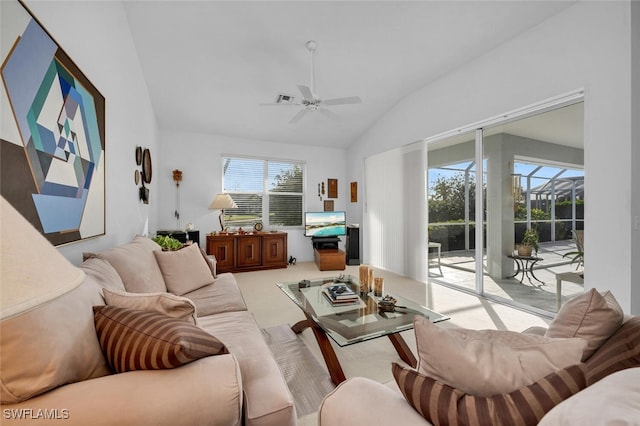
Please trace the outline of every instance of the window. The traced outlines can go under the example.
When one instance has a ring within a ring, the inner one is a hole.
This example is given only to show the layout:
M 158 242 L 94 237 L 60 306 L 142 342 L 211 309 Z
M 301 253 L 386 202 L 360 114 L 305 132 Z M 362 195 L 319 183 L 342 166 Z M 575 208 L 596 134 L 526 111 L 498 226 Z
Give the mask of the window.
M 304 163 L 284 160 L 276 160 L 242 157 L 223 157 L 223 192 L 229 193 L 239 208 L 225 210 L 225 221 L 228 226 L 235 226 L 252 227 L 256 222 L 261 221 L 267 226 L 303 226 L 303 213 Z

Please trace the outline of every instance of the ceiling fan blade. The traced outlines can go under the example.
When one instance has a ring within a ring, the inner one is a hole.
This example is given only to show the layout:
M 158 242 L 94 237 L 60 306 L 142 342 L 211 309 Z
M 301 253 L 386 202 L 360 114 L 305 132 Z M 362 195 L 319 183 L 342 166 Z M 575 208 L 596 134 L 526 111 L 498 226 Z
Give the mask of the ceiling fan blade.
M 262 103 L 258 105 L 261 106 L 300 106 L 303 104 L 297 103 Z
M 297 85 L 298 88 L 301 93 L 306 100 L 312 101 L 315 99 L 312 93 L 310 88 L 306 86 L 302 85 Z
M 289 124 L 293 124 L 298 122 L 308 111 L 307 109 L 301 109 L 289 122 Z
M 326 116 L 334 120 L 340 121 L 343 119 L 342 118 L 332 111 L 331 111 L 327 109 L 319 108 L 317 111 Z
M 363 101 L 357 96 L 352 96 L 354 97 L 349 97 L 337 98 L 325 100 L 322 101 L 322 104 L 327 105 L 333 105 L 354 104 L 360 103 Z

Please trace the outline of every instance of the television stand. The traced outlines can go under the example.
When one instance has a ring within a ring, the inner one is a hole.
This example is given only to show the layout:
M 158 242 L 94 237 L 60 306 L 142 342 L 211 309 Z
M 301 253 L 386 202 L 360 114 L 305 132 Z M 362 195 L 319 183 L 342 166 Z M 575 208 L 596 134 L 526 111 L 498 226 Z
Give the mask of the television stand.
M 338 249 L 338 244 L 340 241 L 340 237 L 312 237 L 312 244 L 315 249 Z
M 343 251 L 336 248 L 334 249 L 319 249 L 315 248 L 314 251 L 314 260 L 317 266 L 320 271 L 331 270 L 344 270 L 346 266 L 346 253 Z
M 338 248 L 338 244 L 340 240 L 338 237 L 312 237 L 312 242 L 314 250 L 314 260 L 320 271 L 331 270 L 344 270 L 346 266 L 346 253 Z

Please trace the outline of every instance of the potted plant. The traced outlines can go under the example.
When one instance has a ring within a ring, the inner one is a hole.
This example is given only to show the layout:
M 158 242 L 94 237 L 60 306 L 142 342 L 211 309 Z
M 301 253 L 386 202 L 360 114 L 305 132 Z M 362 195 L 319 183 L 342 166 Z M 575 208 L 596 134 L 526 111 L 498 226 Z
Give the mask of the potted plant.
M 159 235 L 151 239 L 159 245 L 160 245 L 163 251 L 172 251 L 179 250 L 183 245 L 181 242 L 174 238 L 169 236 L 165 236 Z
M 525 232 L 521 241 L 521 244 L 518 245 L 518 256 L 531 256 L 532 252 L 538 253 L 539 247 L 539 236 L 538 231 L 532 228 L 528 228 Z

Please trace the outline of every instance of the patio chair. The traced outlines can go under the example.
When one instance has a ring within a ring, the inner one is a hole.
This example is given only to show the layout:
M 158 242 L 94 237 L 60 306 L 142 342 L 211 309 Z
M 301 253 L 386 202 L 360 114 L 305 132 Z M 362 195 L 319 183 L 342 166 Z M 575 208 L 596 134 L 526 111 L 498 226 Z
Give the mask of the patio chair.
M 573 230 L 572 232 L 574 241 L 575 241 L 577 247 L 577 251 L 581 253 L 584 253 L 584 230 Z M 578 267 L 583 266 L 582 261 L 580 261 L 577 266 Z

